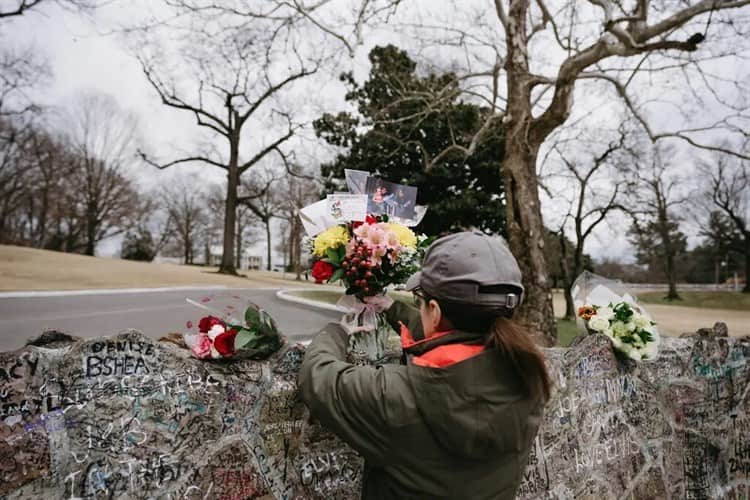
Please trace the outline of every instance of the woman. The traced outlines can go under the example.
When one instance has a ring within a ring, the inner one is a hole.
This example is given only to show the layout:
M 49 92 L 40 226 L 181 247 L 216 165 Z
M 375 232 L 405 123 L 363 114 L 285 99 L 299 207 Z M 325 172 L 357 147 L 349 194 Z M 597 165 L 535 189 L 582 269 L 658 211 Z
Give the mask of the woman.
M 393 322 L 401 314 L 401 333 L 407 365 L 357 366 L 345 362 L 347 338 L 341 326 L 329 324 L 309 345 L 299 376 L 302 396 L 315 416 L 361 454 L 366 462 L 362 498 L 417 498 L 514 499 L 550 392 L 550 382 L 541 352 L 523 329 L 510 319 L 523 294 L 520 271 L 514 258 L 500 241 L 479 233 L 463 232 L 440 238 L 427 250 L 422 269 L 406 282 L 419 308 L 419 319 L 404 312 L 408 308 L 398 302 L 389 312 Z

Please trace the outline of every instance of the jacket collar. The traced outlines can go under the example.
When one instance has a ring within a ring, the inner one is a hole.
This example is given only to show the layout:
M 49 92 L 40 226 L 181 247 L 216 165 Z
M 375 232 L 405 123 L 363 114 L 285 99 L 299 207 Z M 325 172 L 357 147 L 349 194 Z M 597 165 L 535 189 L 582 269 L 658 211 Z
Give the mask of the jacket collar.
M 481 345 L 485 344 L 488 338 L 486 334 L 471 332 L 466 332 L 459 330 L 454 330 L 442 332 L 437 332 L 431 336 L 417 341 L 412 336 L 408 328 L 401 322 L 401 340 L 404 353 L 414 356 L 419 356 L 437 347 L 450 344 Z

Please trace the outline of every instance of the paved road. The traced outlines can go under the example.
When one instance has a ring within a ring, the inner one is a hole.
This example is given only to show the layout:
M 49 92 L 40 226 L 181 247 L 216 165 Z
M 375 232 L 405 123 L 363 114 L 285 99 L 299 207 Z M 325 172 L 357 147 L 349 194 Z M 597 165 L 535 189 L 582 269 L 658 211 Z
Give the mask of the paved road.
M 170 332 L 180 332 L 188 319 L 198 320 L 201 316 L 201 311 L 185 302 L 185 296 L 198 297 L 207 293 L 217 293 L 217 290 L 183 290 L 141 293 L 12 298 L 0 298 L 0 351 L 13 350 L 22 347 L 27 339 L 37 336 L 46 328 L 53 328 L 83 337 L 90 337 L 115 334 L 126 328 L 135 328 L 154 339 Z M 264 289 L 236 289 L 270 313 L 274 317 L 283 333 L 293 340 L 309 340 L 325 323 L 341 318 L 339 313 L 318 310 L 282 301 L 275 296 L 276 290 Z

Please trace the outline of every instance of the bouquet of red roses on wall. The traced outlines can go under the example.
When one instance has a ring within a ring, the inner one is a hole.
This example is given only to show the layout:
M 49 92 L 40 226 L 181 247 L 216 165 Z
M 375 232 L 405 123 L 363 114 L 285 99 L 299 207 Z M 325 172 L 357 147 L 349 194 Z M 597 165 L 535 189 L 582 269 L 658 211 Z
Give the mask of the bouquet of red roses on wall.
M 202 359 L 250 358 L 254 359 L 266 357 L 281 348 L 282 340 L 275 322 L 269 314 L 250 301 L 238 295 L 225 294 L 205 296 L 196 300 L 186 299 L 189 303 L 208 313 L 196 322 L 188 321 L 184 340 L 194 357 Z

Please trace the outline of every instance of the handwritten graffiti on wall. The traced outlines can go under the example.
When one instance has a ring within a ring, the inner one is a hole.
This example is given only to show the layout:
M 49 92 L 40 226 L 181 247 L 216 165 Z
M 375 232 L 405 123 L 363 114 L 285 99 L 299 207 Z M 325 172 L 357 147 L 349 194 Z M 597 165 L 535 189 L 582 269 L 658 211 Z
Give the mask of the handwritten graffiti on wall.
M 29 348 L 0 358 L 0 444 L 0 493 L 16 498 L 198 498 L 356 499 L 363 478 L 361 458 L 309 416 L 297 393 L 296 372 L 305 352 L 299 347 L 290 348 L 267 361 L 215 363 L 192 360 L 175 346 L 154 343 L 140 335 L 129 334 L 112 339 L 94 339 L 74 344 L 57 353 Z M 662 498 L 668 495 L 677 498 L 747 498 L 750 473 L 750 424 L 748 390 L 750 343 L 729 339 L 721 342 L 665 340 L 665 362 L 617 363 L 607 343 L 589 337 L 572 350 L 547 350 L 552 378 L 558 382 L 525 471 L 518 497 L 524 499 L 577 497 L 590 500 L 611 497 Z

